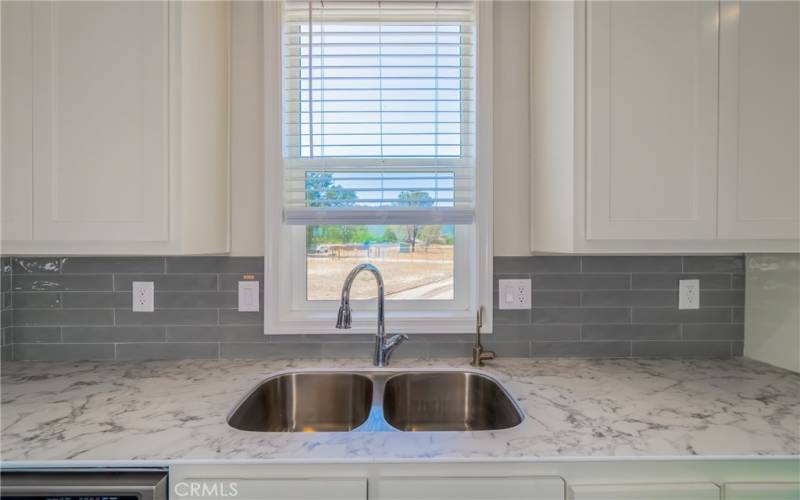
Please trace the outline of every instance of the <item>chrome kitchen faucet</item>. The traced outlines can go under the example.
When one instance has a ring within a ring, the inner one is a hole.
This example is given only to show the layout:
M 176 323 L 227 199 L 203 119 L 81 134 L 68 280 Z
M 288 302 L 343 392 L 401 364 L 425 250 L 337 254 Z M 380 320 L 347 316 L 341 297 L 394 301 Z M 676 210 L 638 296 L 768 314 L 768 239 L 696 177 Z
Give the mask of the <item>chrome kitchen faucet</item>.
M 336 324 L 337 329 L 351 329 L 352 314 L 350 304 L 350 290 L 355 279 L 362 271 L 368 271 L 372 273 L 377 283 L 378 291 L 378 315 L 373 364 L 378 367 L 386 366 L 394 349 L 409 338 L 405 335 L 401 334 L 391 336 L 387 340 L 385 329 L 384 304 L 384 284 L 382 276 L 379 270 L 371 264 L 364 263 L 358 265 L 352 269 L 346 278 L 342 290 L 341 301 Z

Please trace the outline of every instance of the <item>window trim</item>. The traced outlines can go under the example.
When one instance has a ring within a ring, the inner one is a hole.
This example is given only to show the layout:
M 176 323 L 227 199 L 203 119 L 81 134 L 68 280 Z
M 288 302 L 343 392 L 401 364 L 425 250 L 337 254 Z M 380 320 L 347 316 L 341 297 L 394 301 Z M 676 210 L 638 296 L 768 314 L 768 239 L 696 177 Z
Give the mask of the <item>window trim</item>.
M 475 141 L 475 158 L 476 166 L 474 196 L 475 207 L 471 250 L 473 262 L 468 265 L 468 270 L 475 269 L 466 303 L 457 308 L 431 307 L 409 309 L 394 301 L 387 303 L 386 317 L 389 331 L 407 333 L 470 333 L 474 331 L 476 310 L 484 306 L 483 331 L 491 334 L 493 292 L 492 265 L 493 247 L 492 217 L 493 195 L 492 175 L 493 149 L 492 116 L 493 86 L 493 7 L 491 2 L 475 1 L 476 51 L 475 98 L 476 102 Z M 264 105 L 265 215 L 264 333 L 269 335 L 310 334 L 340 334 L 344 332 L 334 329 L 335 311 L 312 308 L 294 308 L 293 292 L 284 285 L 297 265 L 286 264 L 297 260 L 287 232 L 293 230 L 283 222 L 283 207 L 282 84 L 282 1 L 263 2 L 264 66 Z M 353 305 L 354 319 L 352 333 L 375 334 L 375 307 Z M 301 284 L 305 291 L 305 274 Z M 443 303 L 452 305 L 451 300 Z

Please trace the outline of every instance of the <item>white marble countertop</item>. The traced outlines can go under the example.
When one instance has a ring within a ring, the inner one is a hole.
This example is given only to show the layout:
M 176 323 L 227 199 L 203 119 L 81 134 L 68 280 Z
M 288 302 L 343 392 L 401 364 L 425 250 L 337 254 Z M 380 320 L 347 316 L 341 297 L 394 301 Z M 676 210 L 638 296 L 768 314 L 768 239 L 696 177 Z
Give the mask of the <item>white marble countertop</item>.
M 370 368 L 368 360 L 300 360 L 272 361 L 234 360 L 192 361 L 47 363 L 5 362 L 2 373 L 2 423 L 0 456 L 6 464 L 21 462 L 80 461 L 136 461 L 159 462 L 204 460 L 327 461 L 543 459 L 634 457 L 800 456 L 800 375 L 749 360 L 661 360 L 497 359 L 485 371 L 502 382 L 518 401 L 527 418 L 517 427 L 499 431 L 464 432 L 286 433 L 257 433 L 234 430 L 226 424 L 226 415 L 246 392 L 273 372 L 293 368 Z M 391 368 L 468 367 L 465 359 L 397 360 Z

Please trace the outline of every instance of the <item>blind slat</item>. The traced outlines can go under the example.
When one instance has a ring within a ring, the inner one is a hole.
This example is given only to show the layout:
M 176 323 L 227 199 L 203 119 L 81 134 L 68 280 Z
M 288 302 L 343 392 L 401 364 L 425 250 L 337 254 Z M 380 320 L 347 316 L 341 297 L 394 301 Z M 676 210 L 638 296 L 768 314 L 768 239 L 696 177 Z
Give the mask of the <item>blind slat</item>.
M 472 2 L 461 0 L 316 0 L 284 0 L 283 66 L 284 218 L 290 224 L 472 223 L 474 198 L 474 27 Z

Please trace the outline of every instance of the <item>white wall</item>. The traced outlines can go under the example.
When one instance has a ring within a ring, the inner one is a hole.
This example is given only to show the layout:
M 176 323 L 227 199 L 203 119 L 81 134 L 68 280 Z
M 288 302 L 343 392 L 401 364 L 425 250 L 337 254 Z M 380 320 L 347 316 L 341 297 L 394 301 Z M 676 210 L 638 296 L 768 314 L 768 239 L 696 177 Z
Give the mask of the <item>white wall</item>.
M 264 254 L 264 229 L 263 206 L 264 180 L 263 155 L 263 67 L 261 63 L 263 56 L 262 9 L 259 2 L 237 1 L 232 5 L 232 29 L 231 136 L 231 248 L 233 255 L 256 256 Z
M 494 251 L 497 256 L 528 255 L 530 245 L 530 181 L 528 61 L 529 3 L 516 1 L 496 1 L 494 8 L 494 95 Z M 262 89 L 264 76 L 261 62 L 263 58 L 262 10 L 258 2 L 237 1 L 233 5 L 232 107 L 232 255 L 263 255 L 264 248 L 263 217 L 263 107 Z
M 747 254 L 746 260 L 745 303 L 745 333 L 744 356 L 768 363 L 800 373 L 800 254 Z

